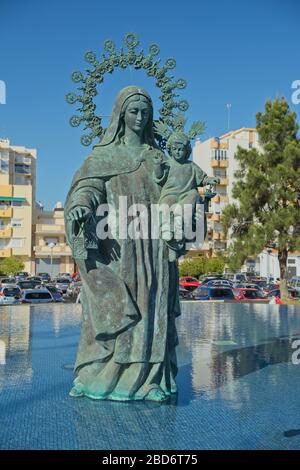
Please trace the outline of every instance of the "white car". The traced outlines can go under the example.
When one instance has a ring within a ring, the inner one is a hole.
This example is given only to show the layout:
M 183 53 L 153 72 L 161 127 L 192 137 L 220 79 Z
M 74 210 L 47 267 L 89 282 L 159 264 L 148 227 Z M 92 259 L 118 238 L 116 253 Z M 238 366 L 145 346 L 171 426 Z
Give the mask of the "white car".
M 7 305 L 20 304 L 21 302 L 21 290 L 18 286 L 14 285 L 10 285 L 8 284 L 6 285 L 1 287 L 0 290 L 0 305 Z

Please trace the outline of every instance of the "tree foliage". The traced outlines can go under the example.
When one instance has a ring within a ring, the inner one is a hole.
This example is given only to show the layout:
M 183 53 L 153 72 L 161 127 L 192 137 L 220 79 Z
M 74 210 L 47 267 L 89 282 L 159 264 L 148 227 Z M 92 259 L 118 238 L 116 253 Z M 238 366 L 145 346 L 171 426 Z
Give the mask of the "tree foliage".
M 25 265 L 23 259 L 19 257 L 13 257 L 15 256 L 8 258 L 1 259 L 0 262 L 0 273 L 5 275 L 12 274 L 16 274 L 19 272 L 24 270 Z
M 277 249 L 282 283 L 282 293 L 286 296 L 287 264 L 288 251 L 300 249 L 300 141 L 297 136 L 298 126 L 295 113 L 291 112 L 287 102 L 283 97 L 272 102 L 267 100 L 264 113 L 260 112 L 256 115 L 257 123 L 257 130 L 262 152 L 254 148 L 248 150 L 240 147 L 234 157 L 239 161 L 239 169 L 235 175 L 236 181 L 233 188 L 232 196 L 237 202 L 228 206 L 224 211 L 222 217 L 223 228 L 226 234 L 230 229 L 233 243 L 229 249 L 229 256 L 232 264 L 241 266 L 247 257 L 257 255 L 266 247 L 273 247 Z
M 223 274 L 224 270 L 225 263 L 223 259 L 219 257 L 210 258 L 198 257 L 190 258 L 185 260 L 179 264 L 179 272 L 180 276 L 189 276 L 198 277 L 204 274 L 212 273 Z

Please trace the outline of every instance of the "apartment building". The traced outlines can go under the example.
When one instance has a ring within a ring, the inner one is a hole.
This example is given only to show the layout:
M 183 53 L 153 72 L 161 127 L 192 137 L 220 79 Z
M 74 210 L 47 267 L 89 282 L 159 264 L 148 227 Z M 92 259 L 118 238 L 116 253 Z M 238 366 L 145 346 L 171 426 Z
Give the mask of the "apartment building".
M 33 210 L 35 198 L 36 164 L 36 149 L 30 149 L 23 146 L 11 146 L 9 139 L 0 139 L 0 258 L 15 256 L 23 256 L 26 271 L 31 272 L 34 265 L 32 253 L 32 236 Z
M 35 223 L 34 227 L 35 239 L 34 253 L 35 257 L 35 273 L 46 272 L 54 277 L 60 273 L 67 272 L 74 273 L 74 262 L 71 254 L 71 250 L 66 241 L 64 221 L 64 211 L 61 203 L 57 203 L 53 211 L 47 211 L 42 208 L 37 207 L 35 215 Z
M 209 176 L 215 176 L 220 178 L 220 184 L 216 186 L 217 194 L 211 201 L 208 216 L 208 235 L 202 250 L 213 252 L 226 250 L 228 242 L 223 235 L 220 220 L 222 212 L 227 205 L 233 202 L 232 193 L 235 172 L 238 168 L 238 164 L 234 157 L 237 150 L 238 146 L 248 149 L 254 147 L 259 149 L 258 135 L 255 128 L 242 128 L 237 130 L 228 132 L 219 137 L 215 137 L 202 141 L 196 141 L 193 151 L 193 161 L 203 169 Z

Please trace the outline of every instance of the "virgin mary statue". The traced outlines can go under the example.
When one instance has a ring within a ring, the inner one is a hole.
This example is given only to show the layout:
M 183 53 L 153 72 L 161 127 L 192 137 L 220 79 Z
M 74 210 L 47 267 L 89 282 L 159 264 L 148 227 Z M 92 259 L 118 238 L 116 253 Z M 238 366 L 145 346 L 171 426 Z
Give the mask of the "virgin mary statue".
M 82 283 L 81 301 L 82 307 L 82 318 L 81 335 L 75 367 L 76 378 L 70 395 L 121 401 L 140 400 L 164 401 L 176 391 L 175 377 L 177 372 L 175 348 L 177 344 L 175 319 L 180 313 L 178 297 L 178 274 L 176 262 L 168 262 L 168 249 L 163 240 L 149 236 L 135 237 L 115 235 L 105 239 L 96 236 L 99 219 L 98 207 L 105 203 L 117 215 L 120 210 L 120 196 L 127 198 L 127 207 L 141 203 L 146 209 L 146 222 L 151 225 L 151 205 L 158 203 L 161 189 L 153 175 L 155 162 L 163 156 L 158 148 L 153 136 L 153 106 L 149 94 L 143 89 L 133 86 L 122 89 L 116 99 L 109 126 L 101 142 L 96 145 L 74 177 L 65 204 L 65 217 L 67 238 L 80 272 Z M 80 246 L 80 235 L 82 227 L 85 234 L 84 244 Z M 128 217 L 128 227 L 133 220 Z

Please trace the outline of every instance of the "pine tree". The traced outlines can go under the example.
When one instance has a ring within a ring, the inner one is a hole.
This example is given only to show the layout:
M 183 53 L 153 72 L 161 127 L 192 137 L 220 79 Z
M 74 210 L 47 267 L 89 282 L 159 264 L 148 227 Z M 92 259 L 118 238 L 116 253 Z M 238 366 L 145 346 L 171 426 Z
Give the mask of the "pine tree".
M 253 148 L 248 150 L 239 147 L 235 157 L 239 163 L 239 169 L 235 175 L 236 179 L 232 194 L 236 202 L 228 206 L 223 213 L 222 222 L 225 233 L 231 232 L 233 242 L 229 250 L 229 254 L 235 264 L 241 266 L 247 257 L 258 255 L 265 247 L 277 248 L 280 271 L 281 298 L 287 298 L 288 294 L 287 285 L 288 274 L 287 269 L 287 260 L 289 252 L 300 248 L 300 140 L 297 136 L 299 127 L 296 121 L 296 114 L 290 110 L 287 102 L 283 97 L 272 102 L 267 100 L 264 113 L 259 112 L 256 116 L 259 141 L 262 148 L 262 153 Z

